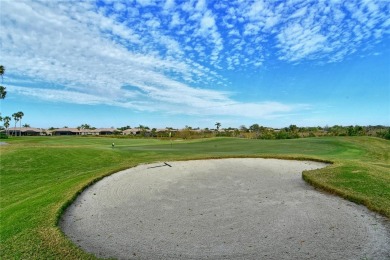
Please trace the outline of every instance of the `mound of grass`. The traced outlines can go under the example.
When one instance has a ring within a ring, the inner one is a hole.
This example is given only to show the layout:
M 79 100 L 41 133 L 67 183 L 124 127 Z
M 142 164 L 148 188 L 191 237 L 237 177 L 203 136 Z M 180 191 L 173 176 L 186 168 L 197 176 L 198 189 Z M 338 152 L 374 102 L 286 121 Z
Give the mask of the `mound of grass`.
M 361 203 L 390 218 L 390 142 L 382 139 L 365 137 L 335 137 L 282 140 L 256 140 L 225 138 L 201 139 L 190 141 L 173 142 L 150 139 L 129 139 L 65 137 L 20 137 L 7 139 L 8 146 L 0 146 L 1 169 L 0 182 L 1 193 L 0 202 L 0 218 L 1 259 L 94 259 L 94 257 L 82 251 L 72 244 L 61 232 L 56 224 L 61 213 L 80 191 L 95 181 L 111 173 L 143 163 L 163 161 L 233 157 L 267 157 L 297 159 L 310 159 L 334 162 L 330 167 L 303 173 L 304 179 L 312 184 L 356 202 Z M 115 148 L 111 147 L 111 142 L 115 142 Z

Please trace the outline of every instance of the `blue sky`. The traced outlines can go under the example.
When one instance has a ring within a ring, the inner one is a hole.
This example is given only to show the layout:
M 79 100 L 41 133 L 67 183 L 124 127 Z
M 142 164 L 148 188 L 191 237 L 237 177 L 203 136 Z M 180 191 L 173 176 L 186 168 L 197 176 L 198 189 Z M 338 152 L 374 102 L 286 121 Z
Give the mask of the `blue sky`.
M 7 69 L 2 83 L 8 90 L 7 98 L 1 101 L 2 117 L 22 110 L 25 115 L 22 122 L 35 127 L 75 127 L 86 123 L 96 127 L 113 127 L 146 125 L 152 127 L 212 127 L 220 121 L 223 127 L 249 126 L 255 123 L 266 126 L 279 127 L 295 124 L 299 126 L 352 125 L 390 125 L 390 2 L 369 0 L 288 1 L 234 0 L 207 1 L 201 0 L 66 1 L 48 1 L 2 0 L 0 4 L 0 63 Z

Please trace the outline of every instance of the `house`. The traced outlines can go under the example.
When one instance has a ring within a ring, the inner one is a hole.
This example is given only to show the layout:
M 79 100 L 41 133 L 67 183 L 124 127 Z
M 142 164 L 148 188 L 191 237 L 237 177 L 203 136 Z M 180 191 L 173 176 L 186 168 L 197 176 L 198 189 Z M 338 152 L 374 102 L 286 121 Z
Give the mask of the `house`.
M 8 135 L 13 135 L 30 136 L 39 136 L 46 135 L 46 134 L 45 130 L 39 128 L 23 127 L 22 128 L 18 127 L 10 127 L 12 128 L 8 128 L 7 131 Z
M 93 129 L 93 133 L 96 135 L 112 135 L 122 131 L 119 130 L 114 128 L 99 128 L 94 130 Z
M 122 132 L 123 135 L 136 135 L 141 133 L 141 129 L 137 128 L 129 128 L 131 129 L 127 129 L 123 131 Z
M 84 132 L 79 130 L 80 129 L 74 128 L 59 128 L 50 131 L 50 135 L 79 135 L 84 134 Z
M 77 128 L 79 131 L 79 135 L 95 135 L 95 131 L 93 129 Z

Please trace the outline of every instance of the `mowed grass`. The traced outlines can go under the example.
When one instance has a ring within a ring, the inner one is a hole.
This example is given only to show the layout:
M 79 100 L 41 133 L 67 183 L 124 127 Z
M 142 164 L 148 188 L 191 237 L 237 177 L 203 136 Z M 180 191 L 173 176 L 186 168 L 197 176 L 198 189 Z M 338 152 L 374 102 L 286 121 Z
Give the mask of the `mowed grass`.
M 7 140 L 8 145 L 0 146 L 1 169 L 0 182 L 1 193 L 0 204 L 0 219 L 1 259 L 95 259 L 92 255 L 86 253 L 75 246 L 63 235 L 57 225 L 60 214 L 82 189 L 100 178 L 123 169 L 150 162 L 211 158 L 236 157 L 268 157 L 294 159 L 307 159 L 331 161 L 332 165 L 322 169 L 303 172 L 303 179 L 328 191 L 362 204 L 390 218 L 390 142 L 382 139 L 366 137 L 336 137 L 283 140 L 255 140 L 228 138 L 201 139 L 190 141 L 165 141 L 150 139 L 124 139 L 84 137 L 20 137 Z M 111 142 L 115 142 L 115 149 L 111 148 Z

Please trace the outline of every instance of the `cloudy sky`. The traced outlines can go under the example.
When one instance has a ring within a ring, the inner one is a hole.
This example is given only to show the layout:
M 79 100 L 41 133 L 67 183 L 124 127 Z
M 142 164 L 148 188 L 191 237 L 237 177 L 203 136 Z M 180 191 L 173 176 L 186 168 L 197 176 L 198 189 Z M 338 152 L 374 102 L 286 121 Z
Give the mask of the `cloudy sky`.
M 266 126 L 280 127 L 292 124 L 303 126 L 390 124 L 390 2 L 386 0 L 293 0 L 289 1 L 237 0 L 103 0 L 97 1 L 45 0 L 0 0 L 0 63 L 7 69 L 2 83 L 8 90 L 7 98 L 1 101 L 2 117 L 22 110 L 25 115 L 22 122 L 35 127 L 74 127 L 86 123 L 96 127 L 111 127 L 147 125 L 151 127 L 214 127 L 215 122 L 222 122 L 222 127 L 258 124 Z

